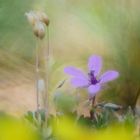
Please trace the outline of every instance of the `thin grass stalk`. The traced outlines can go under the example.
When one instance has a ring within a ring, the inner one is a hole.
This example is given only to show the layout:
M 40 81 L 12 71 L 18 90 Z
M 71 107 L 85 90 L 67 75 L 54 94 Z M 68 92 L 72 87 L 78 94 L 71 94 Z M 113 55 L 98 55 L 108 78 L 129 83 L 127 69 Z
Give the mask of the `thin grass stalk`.
M 49 73 L 50 75 L 49 71 L 49 67 L 50 63 L 49 64 L 50 60 L 50 45 L 49 32 L 49 28 L 47 25 L 47 39 L 48 37 L 47 44 L 46 58 L 46 64 L 47 62 L 46 67 L 46 96 L 45 103 L 45 107 L 47 110 L 46 114 L 46 118 L 48 118 L 49 114 Z
M 40 106 L 39 99 L 39 81 L 38 83 L 39 77 L 39 49 L 38 38 L 36 42 L 35 55 L 35 70 L 36 84 L 36 98 L 37 110 L 36 108 L 37 112 L 37 118 L 38 116 Z

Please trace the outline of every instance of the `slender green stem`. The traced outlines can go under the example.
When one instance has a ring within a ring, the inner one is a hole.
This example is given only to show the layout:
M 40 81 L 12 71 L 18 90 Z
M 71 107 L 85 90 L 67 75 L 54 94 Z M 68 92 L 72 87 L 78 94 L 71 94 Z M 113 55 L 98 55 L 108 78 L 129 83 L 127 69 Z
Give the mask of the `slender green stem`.
M 48 118 L 49 112 L 49 67 L 50 55 L 50 51 L 49 34 L 49 27 L 47 27 L 47 46 L 45 47 L 46 46 L 42 47 L 44 46 L 39 46 L 40 44 L 40 42 L 39 38 L 37 41 L 36 50 L 36 96 L 37 108 L 37 112 L 38 112 L 41 106 L 41 105 L 40 101 L 43 101 L 42 108 L 46 110 L 46 119 Z M 39 78 L 42 77 L 43 81 L 44 81 L 46 86 L 44 87 L 45 89 L 44 94 L 42 95 L 39 90 Z M 38 54 L 42 53 L 41 54 L 41 55 Z M 40 100 L 41 98 L 43 100 Z M 41 43 L 42 45 L 42 40 Z
M 94 113 L 96 112 L 93 111 L 95 107 L 96 103 L 96 96 L 94 96 L 91 100 L 91 106 L 90 117 L 93 121 L 94 117 Z
M 47 25 L 47 38 L 48 38 L 47 42 L 48 40 L 47 44 L 46 57 L 47 62 L 46 67 L 46 96 L 45 103 L 45 107 L 47 110 L 46 118 L 47 116 L 48 118 L 49 112 L 49 68 L 50 54 L 50 44 L 49 40 L 50 42 L 49 37 L 49 28 Z
M 35 62 L 36 68 L 35 67 L 36 73 L 35 71 L 36 77 L 36 97 L 37 109 L 37 113 L 39 110 L 40 105 L 39 102 L 39 84 L 38 86 L 39 82 L 38 84 L 39 76 L 39 58 L 38 45 L 38 41 L 37 39 L 36 46 L 36 54 L 35 58 L 36 56 L 35 60 L 36 58 Z

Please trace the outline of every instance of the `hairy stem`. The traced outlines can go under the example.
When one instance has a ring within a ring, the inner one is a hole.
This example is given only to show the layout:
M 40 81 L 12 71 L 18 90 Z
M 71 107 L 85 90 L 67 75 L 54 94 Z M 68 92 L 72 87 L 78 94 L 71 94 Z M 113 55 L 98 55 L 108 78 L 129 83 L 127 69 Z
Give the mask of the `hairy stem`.
M 37 109 L 37 113 L 39 110 L 40 105 L 39 102 L 39 87 L 38 83 L 39 77 L 39 57 L 38 46 L 39 48 L 38 44 L 38 40 L 37 39 L 36 48 L 36 53 L 35 60 L 36 58 L 35 62 L 36 68 L 34 69 L 36 69 L 35 73 L 36 77 L 36 97 Z
M 49 37 L 49 28 L 47 25 L 47 36 L 48 40 L 46 54 L 46 62 L 47 60 L 46 69 L 46 92 L 45 105 L 46 110 L 47 108 L 46 117 L 48 117 L 49 113 L 49 68 L 50 54 L 50 44 L 49 40 L 50 42 Z
M 96 96 L 94 96 L 91 100 L 91 106 L 90 117 L 92 121 L 94 118 L 94 112 L 95 114 L 94 109 L 96 105 Z
M 48 118 L 49 112 L 49 67 L 50 55 L 50 51 L 49 34 L 49 29 L 47 26 L 47 46 L 45 46 L 43 45 L 43 41 L 39 39 L 37 40 L 36 51 L 36 96 L 37 108 L 37 112 L 39 112 L 39 109 L 43 109 L 45 111 L 46 115 L 46 119 Z M 44 91 L 40 91 L 39 85 L 39 81 L 40 79 L 44 81 L 45 85 L 44 89 L 42 90 Z

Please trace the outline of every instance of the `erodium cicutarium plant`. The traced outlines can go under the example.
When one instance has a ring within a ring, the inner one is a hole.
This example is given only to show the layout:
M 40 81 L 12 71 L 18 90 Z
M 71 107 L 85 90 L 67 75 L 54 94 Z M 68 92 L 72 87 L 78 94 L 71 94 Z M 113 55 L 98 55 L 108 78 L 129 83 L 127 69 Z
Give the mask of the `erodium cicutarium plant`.
M 103 89 L 102 88 L 103 84 L 104 84 L 111 81 L 116 79 L 117 77 L 118 79 L 119 73 L 117 71 L 113 70 L 109 70 L 104 73 L 100 76 L 99 76 L 102 66 L 102 59 L 101 57 L 97 55 L 92 55 L 94 56 L 89 57 L 88 64 L 88 73 L 86 74 L 81 70 L 72 66 L 69 66 L 64 68 L 64 72 L 72 76 L 71 80 L 71 84 L 76 88 L 86 88 L 88 91 L 89 97 L 91 98 L 95 97 L 98 92 Z
M 36 53 L 35 60 L 35 65 L 36 89 L 36 94 L 37 112 L 37 119 L 39 116 L 39 111 L 43 109 L 44 110 L 46 114 L 46 118 L 48 117 L 49 111 L 49 88 L 48 90 L 49 84 L 49 65 L 50 53 L 49 36 L 49 24 L 50 22 L 48 17 L 44 12 L 38 11 L 31 11 L 27 13 L 25 13 L 25 14 L 28 20 L 28 21 L 32 27 L 33 32 L 36 37 L 37 38 L 36 43 L 37 44 L 35 49 Z M 46 28 L 47 28 L 47 32 L 48 44 L 42 46 L 43 42 L 43 39 L 45 39 L 46 32 Z

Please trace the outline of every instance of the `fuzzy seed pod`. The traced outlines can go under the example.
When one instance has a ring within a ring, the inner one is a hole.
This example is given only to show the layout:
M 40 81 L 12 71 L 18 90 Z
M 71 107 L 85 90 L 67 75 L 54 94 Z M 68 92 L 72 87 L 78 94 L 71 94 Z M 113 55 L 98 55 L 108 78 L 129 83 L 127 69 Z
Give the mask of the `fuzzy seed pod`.
M 50 21 L 49 20 L 48 16 L 43 12 L 38 12 L 37 14 L 40 20 L 41 21 L 45 23 L 47 27 L 48 26 L 49 26 Z
M 34 11 L 29 11 L 31 12 L 25 13 L 25 14 L 29 22 L 33 27 L 35 24 L 39 19 L 39 18 Z
M 35 22 L 35 24 L 33 28 L 33 29 L 35 36 L 41 39 L 43 39 L 45 36 L 45 27 L 43 23 L 39 21 Z

